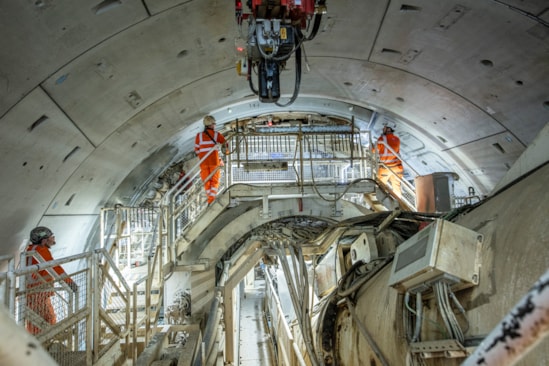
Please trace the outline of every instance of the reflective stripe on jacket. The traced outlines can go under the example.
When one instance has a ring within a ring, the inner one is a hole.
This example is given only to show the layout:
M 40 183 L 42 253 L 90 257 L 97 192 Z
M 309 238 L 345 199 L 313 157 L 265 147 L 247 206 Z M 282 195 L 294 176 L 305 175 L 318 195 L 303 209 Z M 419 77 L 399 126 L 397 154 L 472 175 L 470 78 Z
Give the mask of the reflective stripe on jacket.
M 205 131 L 201 132 L 196 135 L 195 140 L 195 144 L 194 149 L 200 160 L 212 149 L 214 148 L 217 143 L 222 144 L 226 143 L 225 137 L 221 133 L 217 132 L 212 129 L 208 129 Z M 220 160 L 218 151 L 214 150 L 202 163 L 202 164 L 210 166 L 215 166 L 219 165 Z M 210 134 L 211 138 L 207 135 L 206 131 Z
M 378 150 L 380 162 L 382 162 L 388 166 L 393 166 L 401 164 L 401 162 L 399 158 L 393 154 L 394 153 L 385 147 L 384 143 L 392 148 L 391 149 L 397 154 L 401 153 L 400 152 L 400 139 L 392 133 L 388 133 L 390 134 L 383 135 L 378 138 L 377 148 Z
M 34 273 L 32 273 L 31 279 L 27 285 L 31 287 L 38 285 L 44 282 L 53 282 L 55 278 L 45 269 Z M 34 244 L 30 244 L 27 248 L 28 252 L 32 251 L 36 251 L 41 257 L 44 262 L 48 262 L 53 260 L 52 255 L 48 247 L 42 245 Z M 59 265 L 53 267 L 53 270 L 62 278 L 68 283 L 73 282 L 72 279 L 68 278 L 66 273 L 63 268 Z M 39 260 L 29 253 L 27 256 L 27 266 L 40 264 Z

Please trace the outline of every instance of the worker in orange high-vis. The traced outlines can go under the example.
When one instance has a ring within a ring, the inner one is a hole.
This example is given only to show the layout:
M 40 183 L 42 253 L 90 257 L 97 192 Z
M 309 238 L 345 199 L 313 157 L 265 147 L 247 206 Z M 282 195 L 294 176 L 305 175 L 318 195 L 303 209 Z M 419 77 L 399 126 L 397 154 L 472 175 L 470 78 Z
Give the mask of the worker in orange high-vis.
M 43 318 L 46 323 L 52 325 L 56 323 L 56 314 L 50 299 L 54 294 L 53 290 L 55 279 L 49 271 L 45 269 L 32 273 L 27 283 L 27 307 L 36 314 Z M 46 227 L 40 226 L 31 230 L 30 235 L 31 242 L 26 249 L 27 252 L 34 252 L 27 255 L 27 266 L 35 265 L 53 260 L 50 248 L 56 244 L 55 236 L 51 230 Z M 59 277 L 61 279 L 65 281 L 72 291 L 77 292 L 78 288 L 77 284 L 69 277 L 61 266 L 57 265 L 52 268 Z M 31 334 L 35 335 L 44 330 L 32 321 L 27 320 L 26 327 Z
M 377 149 L 379 157 L 378 173 L 377 176 L 380 181 L 385 185 L 389 182 L 393 191 L 397 196 L 401 197 L 401 180 L 403 176 L 403 168 L 402 163 L 398 156 L 400 153 L 400 140 L 394 133 L 396 126 L 396 124 L 392 122 L 385 122 L 383 125 L 383 134 L 377 139 Z M 389 149 L 385 146 L 388 146 L 392 149 Z
M 208 205 L 212 204 L 218 192 L 219 183 L 221 174 L 219 167 L 224 165 L 219 155 L 219 151 L 215 148 L 217 144 L 221 144 L 224 153 L 228 155 L 228 146 L 225 137 L 219 132 L 214 130 L 216 121 L 213 116 L 208 115 L 203 118 L 204 130 L 196 135 L 194 150 L 198 157 L 201 161 L 200 166 L 200 175 L 205 187 Z M 215 150 L 210 153 L 211 149 Z

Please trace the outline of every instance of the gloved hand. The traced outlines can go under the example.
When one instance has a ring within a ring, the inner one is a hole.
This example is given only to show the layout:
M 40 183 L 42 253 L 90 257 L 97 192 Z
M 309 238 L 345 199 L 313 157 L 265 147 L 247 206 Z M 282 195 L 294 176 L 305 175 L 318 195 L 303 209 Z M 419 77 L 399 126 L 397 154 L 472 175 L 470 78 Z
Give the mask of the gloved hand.
M 68 282 L 69 287 L 70 287 L 73 292 L 77 292 L 78 290 L 78 286 L 75 282 L 71 281 L 72 282 Z

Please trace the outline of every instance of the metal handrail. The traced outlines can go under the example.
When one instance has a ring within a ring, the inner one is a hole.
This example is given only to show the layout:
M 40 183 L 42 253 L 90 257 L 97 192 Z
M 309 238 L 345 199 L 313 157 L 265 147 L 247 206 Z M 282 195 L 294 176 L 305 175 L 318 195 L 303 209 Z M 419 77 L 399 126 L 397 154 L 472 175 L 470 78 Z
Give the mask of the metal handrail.
M 208 157 L 216 151 L 220 152 L 220 147 L 217 145 L 209 151 L 193 166 L 186 173 L 181 179 L 183 183 L 177 183 L 166 192 L 161 201 L 161 205 L 168 208 L 168 215 L 169 219 L 168 230 L 168 241 L 171 246 L 176 240 L 176 219 L 184 212 L 188 210 L 195 200 L 188 200 L 184 204 L 178 205 L 176 201 L 177 197 L 184 195 L 186 191 L 190 188 L 194 189 L 197 195 L 202 195 L 204 191 L 204 186 L 202 180 L 199 179 L 200 173 L 200 164 L 204 162 Z M 211 179 L 215 171 L 208 176 L 206 180 Z M 218 169 L 224 169 L 224 167 L 218 167 Z
M 155 327 L 151 325 L 151 309 L 150 292 L 153 279 L 157 274 L 160 286 L 163 286 L 164 259 L 163 254 L 164 247 L 163 240 L 166 236 L 161 232 L 163 227 L 160 223 L 153 228 L 161 234 L 154 237 L 159 241 L 153 256 L 148 262 L 149 273 L 130 286 L 108 249 L 105 239 L 111 240 L 111 235 L 105 237 L 103 231 L 101 236 L 102 248 L 96 250 L 26 267 L 11 271 L 14 279 L 19 277 L 24 285 L 24 276 L 36 271 L 47 269 L 73 261 L 88 259 L 87 299 L 85 303 L 90 304 L 89 310 L 93 324 L 86 328 L 93 338 L 88 344 L 95 348 L 100 345 L 101 322 L 113 327 L 115 323 L 99 301 L 109 296 L 101 287 L 107 286 L 119 295 L 118 299 L 126 314 L 124 329 L 119 331 L 113 328 L 113 333 L 118 337 L 131 337 L 134 344 L 137 342 L 138 328 L 144 325 L 146 342 Z M 207 156 L 197 162 L 186 175 L 187 182 L 177 184 L 166 192 L 158 216 L 168 212 L 167 228 L 168 236 L 165 243 L 168 248 L 175 242 L 175 235 L 174 222 L 175 215 L 181 214 L 185 209 L 187 202 L 178 203 L 174 199 L 193 186 L 197 195 L 203 195 L 204 191 L 199 174 L 200 164 Z M 297 155 L 293 155 L 293 163 L 299 165 L 299 182 L 304 182 L 305 166 L 309 163 L 312 169 L 314 164 L 322 161 L 340 165 L 350 161 L 360 167 L 361 174 L 366 173 L 366 167 L 369 163 L 367 159 L 373 160 L 363 146 L 354 144 L 350 146 L 355 152 L 350 160 L 342 157 L 322 155 L 313 156 L 311 142 L 305 136 L 300 143 L 304 149 L 295 149 Z M 130 237 L 132 226 L 128 218 L 122 219 L 119 214 L 122 207 L 117 207 L 112 228 L 117 237 L 111 242 L 119 246 L 121 237 Z M 145 305 L 145 316 L 138 319 L 137 306 L 137 287 L 144 283 L 146 288 Z M 237 163 L 228 155 L 226 165 L 219 167 L 225 173 L 222 183 L 227 189 L 233 182 L 230 167 Z M 106 352 L 105 347 L 111 346 L 112 339 L 101 351 L 95 349 L 88 363 L 95 363 Z M 99 286 L 92 286 L 91 277 L 98 278 L 101 272 L 104 280 Z M 134 346 L 131 357 L 135 361 L 138 349 Z M 10 298 L 16 298 L 15 285 L 11 294 Z M 111 218 L 106 218 L 102 223 L 102 230 L 106 228 L 105 223 Z M 292 350 L 298 351 L 297 345 L 293 340 Z M 291 335 L 287 324 L 281 325 L 286 327 L 286 332 Z M 227 140 L 230 144 L 233 137 L 229 136 Z M 54 275 L 57 281 L 63 278 Z M 83 317 L 88 317 L 87 313 L 83 312 Z M 24 293 L 24 286 L 19 293 Z M 314 180 L 314 174 L 311 170 L 311 175 Z M 300 358 L 299 351 L 295 356 Z M 172 254 L 171 261 L 176 258 Z M 300 363 L 304 362 L 301 356 Z M 164 211 L 167 205 L 169 209 Z M 219 151 L 219 146 L 215 147 Z
M 300 351 L 299 346 L 296 342 L 290 329 L 284 317 L 278 317 L 275 319 L 271 319 L 276 330 L 277 329 L 282 329 L 284 337 L 291 343 L 291 350 L 285 349 L 283 342 L 277 342 L 277 346 L 281 347 L 280 351 L 281 351 L 285 361 L 281 364 L 290 364 L 289 355 L 294 354 L 300 366 L 305 366 L 307 365 Z M 272 294 L 269 298 L 275 302 L 276 314 L 284 314 L 279 298 L 275 295 L 276 292 L 272 285 L 272 280 L 268 272 L 265 272 L 265 282 L 268 287 L 268 291 Z M 276 334 L 278 340 L 282 335 Z
M 416 200 L 415 187 L 406 180 L 400 177 L 388 166 L 379 160 L 378 151 L 376 146 L 375 151 L 376 159 L 378 166 L 381 166 L 388 170 L 395 178 L 399 180 L 400 184 L 405 186 L 407 191 L 412 195 L 413 201 L 409 199 L 404 195 L 402 193 L 402 189 L 399 198 L 405 202 L 408 207 L 416 209 Z M 401 163 L 414 173 L 414 178 L 420 175 L 400 154 L 396 153 L 393 148 L 383 141 L 377 141 L 377 143 L 382 145 L 401 161 Z
M 60 265 L 77 260 L 86 258 L 91 255 L 90 251 L 66 257 L 36 264 L 32 265 L 23 266 L 20 268 L 15 270 L 14 274 L 18 276 L 25 275 L 48 269 L 55 266 Z M 32 253 L 30 250 L 28 253 Z
M 163 198 L 162 204 L 167 205 L 170 203 L 172 197 L 182 194 L 185 189 L 187 189 L 194 180 L 200 173 L 200 165 L 212 154 L 216 151 L 220 152 L 220 148 L 217 144 L 216 146 L 206 153 L 204 157 L 197 162 L 185 175 L 182 179 L 188 178 L 186 183 L 182 185 L 176 184 L 168 190 Z
M 137 331 L 140 325 L 142 325 L 145 320 L 150 317 L 150 306 L 147 306 L 146 302 L 145 316 L 138 322 L 137 315 L 137 289 L 138 285 L 144 282 L 146 283 L 146 299 L 151 298 L 147 292 L 147 285 L 149 277 L 147 274 L 136 281 L 133 285 L 133 293 L 132 322 L 132 335 L 133 339 L 132 356 L 133 363 L 135 364 L 138 355 L 137 352 Z M 145 334 L 147 334 L 149 330 L 145 329 Z
M 236 183 L 257 184 L 257 182 L 246 180 L 247 174 L 243 164 L 249 162 L 260 161 L 252 153 L 281 155 L 286 157 L 274 161 L 288 161 L 294 170 L 295 177 L 290 181 L 284 179 L 277 182 L 302 186 L 306 181 L 315 185 L 329 177 L 330 181 L 337 179 L 337 184 L 352 182 L 362 178 L 373 179 L 377 170 L 377 162 L 373 153 L 361 143 L 361 133 L 339 130 L 335 131 L 333 136 L 323 130 L 316 134 L 310 131 L 306 134 L 298 129 L 285 133 L 262 132 L 257 131 L 227 135 L 226 141 L 234 153 L 227 156 L 225 165 L 217 169 L 222 169 L 224 178 L 218 194 L 221 194 Z M 182 178 L 183 183 L 177 183 L 166 192 L 161 201 L 161 205 L 167 207 L 168 244 L 172 245 L 182 238 L 195 220 L 201 215 L 206 206 L 202 179 L 199 179 L 200 165 L 214 150 L 213 148 L 208 154 L 191 167 Z M 277 141 L 289 134 L 293 136 L 291 141 Z M 347 157 L 343 153 L 351 148 L 355 153 Z M 404 185 L 413 193 L 413 187 L 406 181 Z M 318 177 L 318 169 L 328 175 Z M 369 134 L 368 143 L 372 144 L 371 135 Z M 220 152 L 220 147 L 216 144 L 215 149 Z M 265 151 L 259 152 L 266 143 Z M 175 261 L 175 252 L 171 258 Z M 173 245 L 170 250 L 176 250 Z M 282 147 L 276 151 L 275 147 Z M 233 173 L 240 174 L 235 177 Z M 306 147 L 302 150 L 299 146 Z M 340 199 L 343 195 L 335 198 Z
M 123 275 L 104 247 L 94 250 L 49 261 L 41 261 L 37 264 L 25 266 L 26 260 L 22 262 L 20 268 L 15 269 L 12 263 L 8 272 L 0 274 L 9 280 L 9 294 L 10 312 L 17 322 L 24 323 L 28 319 L 35 319 L 33 308 L 27 308 L 27 299 L 32 293 L 37 294 L 35 299 L 46 299 L 40 293 L 53 293 L 55 304 L 65 309 L 63 318 L 56 324 L 47 325 L 37 336 L 40 341 L 49 343 L 55 339 L 62 339 L 68 348 L 65 352 L 55 348 L 55 357 L 61 357 L 63 365 L 74 357 L 73 351 L 85 352 L 85 364 L 95 364 L 113 346 L 117 344 L 118 339 L 126 338 L 126 343 L 129 344 L 130 326 L 130 295 L 131 289 Z M 52 270 L 55 266 L 85 260 L 87 265 L 82 269 L 66 273 L 82 287 L 74 294 L 65 284 L 65 278 Z M 120 295 L 117 300 L 126 314 L 125 320 L 121 319 L 124 324 L 118 325 L 108 312 L 106 306 L 110 302 L 111 290 Z M 26 278 L 31 274 L 46 270 L 52 275 L 51 286 L 46 283 L 39 283 L 38 287 L 27 287 Z M 114 338 L 104 338 L 102 323 L 113 329 Z M 105 281 L 91 283 L 98 278 L 103 278 Z M 155 254 L 160 257 L 163 250 L 159 250 Z M 24 256 L 34 254 L 25 250 Z M 150 298 L 146 305 L 150 310 Z M 161 270 L 161 266 L 157 266 L 155 270 Z M 154 328 L 148 323 L 148 329 Z M 83 328 L 85 333 L 79 333 Z
M 380 144 L 384 145 L 386 149 L 387 149 L 403 163 L 409 169 L 414 172 L 415 176 L 419 176 L 420 174 L 404 159 L 403 158 L 400 154 L 396 153 L 392 147 L 383 141 L 377 141 L 378 144 Z M 377 147 L 376 149 L 376 156 L 377 154 Z
M 15 303 L 14 299 L 11 295 L 12 293 L 15 294 L 15 278 L 14 274 L 15 266 L 15 256 L 11 255 L 5 255 L 0 257 L 0 261 L 8 261 L 8 271 L 1 274 L 4 279 L 0 281 L 0 287 L 1 295 L 0 299 L 7 307 L 11 315 L 15 312 Z
M 130 291 L 130 287 L 127 282 L 125 278 L 118 268 L 118 267 L 114 261 L 105 248 L 98 248 L 100 249 L 95 249 L 94 252 L 98 254 L 101 254 L 104 259 L 109 263 L 110 267 L 109 269 L 113 271 L 117 276 L 117 277 L 122 285 L 123 285 L 125 290 L 129 292 Z

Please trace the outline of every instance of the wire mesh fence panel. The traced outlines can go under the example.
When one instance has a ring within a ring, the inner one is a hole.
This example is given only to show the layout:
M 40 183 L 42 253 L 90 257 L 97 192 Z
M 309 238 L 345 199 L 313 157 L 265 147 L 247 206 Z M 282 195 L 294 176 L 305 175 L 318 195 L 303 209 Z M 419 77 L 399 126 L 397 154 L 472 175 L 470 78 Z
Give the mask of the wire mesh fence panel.
M 104 246 L 113 257 L 116 263 L 120 269 L 144 265 L 153 254 L 158 240 L 159 231 L 158 228 L 159 223 L 160 209 L 156 207 L 116 207 L 109 209 L 103 209 L 102 214 L 102 232 L 101 237 L 106 238 L 104 242 Z
M 96 282 L 97 286 L 95 294 L 95 301 L 98 303 L 93 305 L 98 307 L 96 326 L 93 331 L 96 335 L 93 347 L 95 355 L 99 358 L 106 354 L 123 336 L 124 332 L 127 332 L 129 326 L 128 299 L 129 294 L 126 290 L 116 272 L 107 262 L 102 263 L 99 261 L 96 273 Z
M 473 204 L 477 203 L 481 201 L 481 198 L 478 196 L 467 196 L 459 197 L 461 196 L 456 196 L 452 198 L 452 207 L 455 208 L 459 208 L 464 206 Z
M 120 332 L 124 331 L 127 327 L 126 320 L 126 314 L 129 308 L 128 303 L 129 301 L 128 294 L 117 280 L 114 274 L 103 271 L 98 277 L 102 279 L 101 284 L 99 298 L 99 305 L 102 310 L 103 308 L 102 317 L 110 320 L 110 324 L 108 328 L 104 329 L 105 333 Z
M 230 171 L 231 184 L 240 183 L 260 184 L 277 183 L 317 183 L 328 182 L 347 183 L 352 179 L 369 178 L 373 176 L 371 167 L 373 158 L 369 152 L 364 149 L 357 134 L 325 133 L 308 133 L 303 135 L 297 134 L 256 134 L 231 140 L 232 157 Z
M 43 270 L 17 276 L 16 281 L 19 285 L 15 295 L 15 318 L 17 323 L 25 327 L 28 332 L 36 337 L 59 365 L 77 365 L 86 363 L 88 348 L 88 329 L 91 325 L 88 283 L 89 269 L 80 270 L 63 276 L 51 275 L 53 264 L 48 269 L 48 263 L 41 263 Z
M 173 209 L 173 218 L 175 225 L 175 237 L 177 237 L 191 224 L 196 221 L 200 214 L 207 205 L 206 197 L 203 182 L 199 179 L 195 179 L 195 183 L 191 184 L 187 190 L 176 196 L 172 199 Z M 221 191 L 224 186 L 224 179 L 220 179 Z
M 234 164 L 231 168 L 232 184 L 241 183 L 272 183 L 297 182 L 297 175 L 295 170 L 288 168 L 284 170 L 250 170 Z
M 405 185 L 402 185 L 402 189 L 401 194 L 403 199 L 407 202 L 408 202 L 411 207 L 415 207 L 416 205 L 416 196 L 414 191 L 409 188 Z
M 44 342 L 43 345 L 47 351 L 58 364 L 64 366 L 85 365 L 86 361 L 88 346 L 86 341 L 87 327 L 91 326 L 91 324 L 85 320 L 81 320 L 58 334 L 53 338 Z
M 160 291 L 147 295 L 146 287 L 151 282 L 148 276 L 136 281 L 134 286 L 129 286 L 127 280 L 104 248 L 93 251 L 49 261 L 44 261 L 36 257 L 35 251 L 31 254 L 38 264 L 24 265 L 12 272 L 15 284 L 9 298 L 14 304 L 12 313 L 16 322 L 32 334 L 59 365 L 90 365 L 100 361 L 103 356 L 109 358 L 122 356 L 125 347 L 127 354 L 132 348 L 130 340 L 131 330 L 144 327 L 148 335 L 156 329 L 156 321 L 143 321 L 149 313 L 148 309 L 157 310 L 161 301 Z M 144 217 L 140 220 L 145 233 L 149 230 L 145 224 L 152 221 Z M 157 257 L 163 254 L 154 250 L 155 264 Z M 26 263 L 26 251 L 22 256 L 22 263 Z M 70 268 L 85 267 L 74 271 Z M 64 271 L 60 272 L 62 264 Z M 131 328 L 132 321 L 135 326 Z

